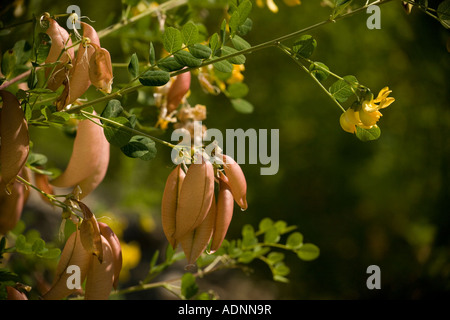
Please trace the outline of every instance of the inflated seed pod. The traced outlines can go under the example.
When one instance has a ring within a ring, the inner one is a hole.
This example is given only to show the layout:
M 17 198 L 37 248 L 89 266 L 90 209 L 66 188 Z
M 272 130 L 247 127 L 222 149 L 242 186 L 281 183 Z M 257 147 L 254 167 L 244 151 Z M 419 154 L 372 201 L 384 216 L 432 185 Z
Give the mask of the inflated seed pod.
M 103 253 L 103 261 L 101 262 L 97 259 L 93 258 L 88 270 L 87 275 L 85 289 L 85 300 L 107 300 L 113 287 L 115 274 L 114 260 L 113 251 L 109 243 L 104 236 L 101 236 L 102 249 Z
M 50 64 L 59 61 L 61 62 L 55 67 L 48 67 L 45 71 L 46 78 L 48 78 L 47 85 L 48 88 L 54 91 L 58 89 L 61 86 L 68 75 L 68 68 L 66 68 L 66 64 L 73 60 L 74 56 L 74 48 L 69 48 L 72 46 L 72 42 L 67 31 L 62 27 L 53 19 L 44 15 L 44 19 L 49 22 L 49 26 L 46 32 L 52 40 L 51 46 L 47 57 L 44 64 Z
M 109 163 L 110 151 L 110 146 L 104 135 L 102 127 L 94 123 L 90 120 L 83 120 L 79 122 L 76 136 L 74 141 L 72 155 L 66 168 L 62 174 L 50 182 L 53 186 L 65 188 L 68 187 L 80 186 L 81 190 L 80 199 L 85 197 L 100 184 L 106 174 Z M 100 122 L 100 120 L 96 119 L 92 121 Z
M 190 88 L 191 80 L 191 74 L 190 71 L 179 74 L 173 82 L 170 87 L 167 94 L 167 109 L 169 113 L 177 109 L 183 98 L 188 92 Z
M 93 27 L 86 23 L 80 22 L 83 29 L 83 39 L 79 47 L 75 61 L 72 68 L 70 69 L 68 78 L 65 82 L 65 87 L 61 95 L 56 102 L 56 106 L 59 111 L 63 109 L 68 105 L 74 102 L 85 93 L 91 84 L 89 73 L 89 63 L 91 58 L 95 51 L 94 45 L 100 46 L 100 42 L 97 33 Z
M 214 193 L 214 170 L 212 164 L 204 159 L 199 163 L 194 163 L 190 165 L 187 171 L 186 176 L 181 187 L 180 195 L 176 213 L 176 230 L 174 236 L 176 240 L 180 239 L 186 234 L 200 225 L 208 213 L 211 206 Z
M 161 220 L 164 233 L 167 239 L 171 245 L 174 249 L 177 247 L 177 242 L 174 236 L 176 228 L 176 213 L 178 205 L 180 190 L 186 175 L 181 166 L 182 165 L 178 165 L 169 175 L 166 181 L 165 187 L 162 199 L 161 208 Z
M 240 206 L 242 210 L 246 210 L 248 206 L 246 198 L 247 189 L 247 185 L 245 177 L 241 167 L 237 164 L 235 160 L 230 157 L 226 155 L 223 155 L 223 167 L 225 172 L 226 178 L 224 176 L 224 181 L 229 185 L 234 198 L 237 204 Z
M 200 225 L 183 236 L 179 240 L 182 248 L 185 254 L 187 260 L 190 265 L 194 264 L 207 247 L 211 239 L 213 232 L 216 219 L 216 208 L 214 196 L 213 197 L 212 204 L 209 211 L 207 215 Z
M 56 269 L 56 275 L 52 286 L 48 292 L 43 295 L 43 299 L 48 300 L 60 300 L 74 293 L 79 292 L 79 289 L 75 288 L 71 288 L 67 285 L 68 279 L 72 274 L 72 272 L 67 272 L 70 266 L 78 266 L 80 273 L 80 283 L 83 283 L 87 275 L 89 267 L 93 259 L 93 255 L 84 249 L 80 237 L 80 231 L 78 230 L 71 234 L 66 242 Z
M 227 184 L 221 179 L 219 179 L 219 189 L 216 210 L 216 214 L 214 230 L 211 244 L 210 253 L 213 253 L 219 249 L 225 237 L 232 219 L 234 206 L 234 199 L 231 190 Z
M 1 176 L 0 193 L 4 193 L 6 188 L 14 181 L 16 176 L 25 164 L 29 153 L 29 138 L 27 122 L 25 121 L 24 114 L 16 97 L 11 93 L 5 90 L 0 90 L 0 95 L 3 101 L 0 111 L 0 133 L 1 141 L 0 152 Z
M 94 44 L 92 44 L 95 50 L 90 59 L 89 66 L 89 77 L 92 84 L 98 89 L 103 92 L 107 93 L 111 93 L 112 89 L 113 76 L 111 59 L 109 51 Z
M 101 235 L 107 240 L 112 250 L 113 261 L 114 271 L 113 288 L 116 289 L 118 284 L 120 272 L 122 267 L 122 251 L 121 247 L 120 242 L 117 236 L 110 227 L 106 224 L 102 222 L 98 222 L 99 227 Z

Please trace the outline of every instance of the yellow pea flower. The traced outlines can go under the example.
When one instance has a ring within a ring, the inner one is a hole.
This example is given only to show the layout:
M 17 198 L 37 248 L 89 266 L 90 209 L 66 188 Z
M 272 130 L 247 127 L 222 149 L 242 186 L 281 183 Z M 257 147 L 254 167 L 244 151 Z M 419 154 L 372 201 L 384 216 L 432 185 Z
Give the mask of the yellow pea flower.
M 263 0 L 257 0 L 256 2 L 257 6 L 261 8 L 267 5 L 268 9 L 274 13 L 277 13 L 278 11 L 278 7 L 275 3 L 274 0 L 266 0 L 266 3 L 264 4 Z M 293 6 L 300 5 L 302 1 L 298 0 L 283 0 L 286 5 L 289 6 Z
M 356 125 L 362 128 L 369 129 L 376 125 L 376 124 L 382 115 L 379 110 L 387 107 L 396 100 L 392 97 L 388 97 L 391 92 L 388 87 L 384 87 L 379 93 L 376 99 L 371 98 L 371 99 L 363 101 L 359 110 L 355 110 L 352 108 L 350 108 L 343 113 L 340 118 L 340 124 L 343 130 L 350 133 L 355 133 L 356 129 Z

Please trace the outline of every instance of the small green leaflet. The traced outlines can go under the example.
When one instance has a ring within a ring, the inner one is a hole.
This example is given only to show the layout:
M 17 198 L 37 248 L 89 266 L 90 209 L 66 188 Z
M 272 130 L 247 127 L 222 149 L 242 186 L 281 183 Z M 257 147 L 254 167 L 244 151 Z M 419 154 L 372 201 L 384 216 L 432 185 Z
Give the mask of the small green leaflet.
M 130 59 L 130 61 L 128 65 L 128 70 L 133 79 L 137 78 L 139 74 L 139 61 L 136 53 L 133 53 L 133 54 Z
M 163 45 L 166 50 L 167 51 L 172 54 L 173 53 L 181 49 L 183 44 L 181 32 L 177 29 L 173 27 L 167 27 L 163 35 Z
M 160 70 L 150 70 L 142 74 L 142 75 L 139 79 L 142 85 L 147 86 L 161 86 L 169 82 L 170 78 L 170 73 L 166 71 Z

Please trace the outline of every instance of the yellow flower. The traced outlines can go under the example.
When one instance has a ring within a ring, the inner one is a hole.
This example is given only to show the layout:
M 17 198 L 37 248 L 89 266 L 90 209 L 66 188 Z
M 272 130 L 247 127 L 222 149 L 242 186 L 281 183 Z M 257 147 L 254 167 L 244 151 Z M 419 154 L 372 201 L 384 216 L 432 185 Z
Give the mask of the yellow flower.
M 357 111 L 351 108 L 350 108 L 343 113 L 340 118 L 340 124 L 343 130 L 354 134 L 356 130 L 356 126 L 358 126 L 365 129 L 369 129 L 376 125 L 376 124 L 382 115 L 379 110 L 387 107 L 396 100 L 392 97 L 388 97 L 391 92 L 388 87 L 384 87 L 379 93 L 376 99 L 364 100 L 362 103 L 361 108 Z
M 270 11 L 274 12 L 272 13 L 277 13 L 278 11 L 278 7 L 273 0 L 266 0 L 266 4 Z M 300 5 L 302 1 L 298 0 L 284 0 L 284 3 L 289 6 L 293 6 Z M 257 0 L 256 2 L 257 6 L 261 8 L 264 7 L 265 4 L 264 4 L 263 0 Z
M 241 72 L 245 70 L 245 66 L 243 65 L 233 65 L 233 69 L 230 78 L 229 78 L 226 80 L 227 84 L 238 83 L 236 82 L 241 82 L 244 80 L 244 76 Z

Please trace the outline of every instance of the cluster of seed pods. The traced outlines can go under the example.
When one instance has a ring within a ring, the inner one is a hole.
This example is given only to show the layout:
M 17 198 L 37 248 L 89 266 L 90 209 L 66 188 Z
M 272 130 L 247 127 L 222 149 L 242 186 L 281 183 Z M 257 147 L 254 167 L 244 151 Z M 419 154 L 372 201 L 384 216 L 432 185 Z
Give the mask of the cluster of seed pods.
M 64 85 L 64 89 L 56 102 L 57 109 L 60 110 L 73 103 L 85 93 L 91 84 L 103 92 L 110 93 L 112 89 L 113 74 L 110 54 L 107 50 L 101 47 L 99 38 L 96 31 L 91 25 L 80 21 L 83 31 L 83 35 L 76 56 L 76 58 L 70 37 L 66 30 L 62 27 L 48 14 L 44 14 L 41 19 L 48 22 L 49 26 L 46 32 L 52 40 L 51 47 L 45 63 L 50 65 L 59 62 L 53 69 L 46 70 L 48 77 L 47 87 L 52 90 L 56 90 L 62 85 Z
M 185 173 L 181 163 L 169 174 L 163 195 L 161 210 L 161 217 L 164 234 L 171 246 L 175 249 L 180 244 L 184 252 L 189 265 L 194 264 L 199 257 L 207 248 L 210 243 L 209 254 L 219 249 L 225 237 L 233 215 L 234 201 L 244 210 L 248 209 L 246 197 L 247 186 L 245 177 L 241 168 L 232 158 L 226 155 L 220 155 L 223 161 L 222 170 L 218 170 L 211 162 L 199 155 L 200 161 L 191 164 Z M 215 190 L 216 183 L 218 187 L 217 196 Z
M 84 218 L 75 232 L 70 235 L 62 252 L 61 257 L 56 270 L 56 275 L 53 283 L 50 289 L 43 295 L 43 299 L 48 300 L 60 300 L 72 294 L 80 293 L 81 288 L 68 286 L 69 277 L 73 274 L 68 267 L 78 266 L 80 272 L 79 276 L 80 283 L 85 282 L 84 296 L 85 300 L 107 300 L 113 287 L 116 290 L 122 265 L 122 253 L 119 239 L 108 225 L 102 222 L 98 222 L 95 217 L 89 209 L 84 203 L 78 201 L 78 204 L 83 212 Z

